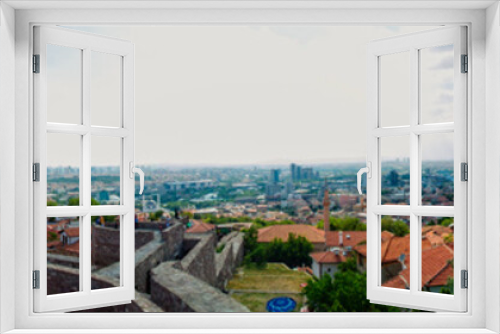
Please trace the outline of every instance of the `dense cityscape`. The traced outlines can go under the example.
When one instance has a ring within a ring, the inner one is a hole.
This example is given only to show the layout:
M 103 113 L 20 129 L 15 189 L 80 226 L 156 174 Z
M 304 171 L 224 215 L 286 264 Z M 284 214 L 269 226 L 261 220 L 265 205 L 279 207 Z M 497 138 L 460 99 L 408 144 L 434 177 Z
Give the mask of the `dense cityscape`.
M 213 167 L 142 166 L 146 175 L 144 195 L 136 195 L 136 282 L 139 270 L 146 270 L 145 276 L 152 282 L 136 283 L 136 291 L 143 300 L 141 312 L 195 311 L 200 312 L 260 312 L 285 310 L 309 312 L 390 311 L 410 311 L 370 303 L 366 299 L 366 196 L 357 194 L 356 173 L 363 165 L 359 163 L 346 163 L 305 165 L 293 163 L 289 165 Z M 422 289 L 438 293 L 453 293 L 453 218 L 422 217 Z M 382 285 L 394 288 L 409 289 L 409 217 L 382 217 Z M 57 275 L 76 267 L 74 259 L 78 259 L 78 222 L 73 218 L 48 220 L 48 260 Z M 424 161 L 422 168 L 422 205 L 453 205 L 453 161 Z M 410 184 L 408 158 L 382 162 L 382 204 L 409 204 Z M 47 202 L 49 206 L 78 205 L 79 187 L 79 169 L 71 167 L 47 168 L 48 181 Z M 92 205 L 116 205 L 120 203 L 120 167 L 92 167 Z M 117 259 L 104 251 L 114 245 L 93 249 L 93 281 L 103 283 Z M 108 243 L 113 230 L 119 230 L 119 217 L 93 217 L 93 243 Z M 183 275 L 184 289 L 191 284 L 204 295 L 220 297 L 219 306 L 210 304 L 201 296 L 179 303 L 183 308 L 174 306 L 171 295 L 182 301 L 184 297 L 174 281 L 169 281 L 168 276 Z M 150 248 L 155 241 L 163 251 L 161 261 L 146 269 L 139 266 L 142 249 Z M 104 308 L 108 312 L 133 312 L 140 308 L 136 305 L 122 308 Z M 79 290 L 56 281 L 62 288 L 55 287 L 52 294 Z M 357 287 L 347 292 L 345 283 Z M 168 248 L 177 242 L 176 251 Z

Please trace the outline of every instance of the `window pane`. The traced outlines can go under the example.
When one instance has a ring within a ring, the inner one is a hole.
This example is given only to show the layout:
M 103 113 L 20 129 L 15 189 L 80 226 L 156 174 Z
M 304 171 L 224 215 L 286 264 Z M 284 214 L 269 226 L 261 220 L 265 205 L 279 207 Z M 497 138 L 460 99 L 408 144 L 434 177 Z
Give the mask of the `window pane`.
M 381 127 L 409 125 L 410 90 L 409 65 L 409 51 L 395 54 L 380 56 L 380 85 L 379 89 L 380 99 L 380 107 Z
M 382 216 L 380 221 L 381 231 L 380 258 L 381 274 L 380 281 L 383 287 L 401 289 L 410 289 L 410 261 L 409 257 L 410 253 L 410 217 L 406 216 Z
M 399 137 L 385 137 L 380 139 L 381 165 L 381 204 L 409 204 L 410 198 L 410 179 L 409 136 L 401 136 Z
M 91 56 L 91 119 L 92 125 L 120 127 L 121 119 L 121 77 L 122 57 L 115 55 L 92 51 Z
M 450 294 L 454 294 L 453 285 L 453 262 L 454 258 L 453 225 L 454 219 L 451 217 L 422 217 L 421 269 L 422 285 L 421 287 L 422 291 L 427 291 L 437 293 Z
M 453 133 L 446 133 L 444 134 L 435 134 L 421 135 L 422 173 L 422 205 L 454 206 L 454 168 Z
M 81 142 L 81 136 L 70 134 L 57 134 L 47 133 L 47 206 L 55 206 L 80 205 L 79 201 Z
M 82 50 L 68 47 L 47 44 L 47 122 L 81 124 L 82 104 Z
M 92 165 L 91 169 L 92 177 L 92 198 L 98 202 L 93 201 L 93 205 L 99 204 L 104 205 L 120 205 L 120 191 L 121 183 L 120 179 L 121 171 L 121 138 L 93 136 L 91 145 L 92 151 L 91 155 Z
M 47 294 L 49 295 L 80 291 L 80 280 L 79 276 L 80 258 L 80 244 L 79 240 L 80 232 L 80 217 L 73 217 L 53 218 L 47 218 Z
M 91 238 L 92 276 L 92 290 L 121 286 L 120 285 L 121 247 L 121 232 L 120 230 L 121 216 L 93 216 L 91 219 L 92 223 Z
M 454 54 L 453 45 L 447 45 L 445 46 L 433 47 L 420 50 L 420 95 L 421 123 L 430 123 L 453 122 L 454 67 Z

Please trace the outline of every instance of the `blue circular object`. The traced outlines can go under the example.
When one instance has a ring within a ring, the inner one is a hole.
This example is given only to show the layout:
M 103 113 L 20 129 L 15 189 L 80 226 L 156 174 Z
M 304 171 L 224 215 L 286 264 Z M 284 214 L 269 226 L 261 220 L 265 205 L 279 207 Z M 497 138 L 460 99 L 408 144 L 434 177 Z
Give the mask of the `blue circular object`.
M 291 312 L 295 309 L 296 305 L 296 301 L 294 299 L 287 297 L 277 297 L 272 299 L 267 302 L 266 308 L 268 312 Z

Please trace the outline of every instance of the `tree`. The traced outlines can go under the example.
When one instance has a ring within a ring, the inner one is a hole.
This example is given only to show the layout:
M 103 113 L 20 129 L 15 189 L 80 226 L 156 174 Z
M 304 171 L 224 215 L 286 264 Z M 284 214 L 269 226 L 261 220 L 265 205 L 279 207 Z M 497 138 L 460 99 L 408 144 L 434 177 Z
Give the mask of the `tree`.
M 312 262 L 311 258 L 309 254 L 313 251 L 313 247 L 312 243 L 308 241 L 305 237 L 301 236 L 295 236 L 294 234 L 290 233 L 287 241 L 284 246 L 285 252 L 282 262 L 286 263 L 290 267 L 294 268 L 300 266 L 310 266 Z
M 58 205 L 56 201 L 52 200 L 48 200 L 47 202 L 47 206 L 56 206 Z
M 193 219 L 194 216 L 193 213 L 192 213 L 188 211 L 183 211 L 181 215 L 181 216 L 186 217 L 190 218 L 188 219 Z
M 245 255 L 250 253 L 256 249 L 258 245 L 257 240 L 258 233 L 257 229 L 253 226 L 252 226 L 245 232 L 244 239 L 244 251 Z
M 150 214 L 150 220 L 153 221 L 160 220 L 162 218 L 163 214 L 163 210 L 157 210 L 157 211 L 153 213 L 152 211 Z
M 449 226 L 454 223 L 454 219 L 452 218 L 443 218 L 439 220 L 439 224 L 442 226 L 448 227 Z
M 452 277 L 448 277 L 447 282 L 447 284 L 440 289 L 440 293 L 445 294 L 453 294 L 454 283 L 454 279 Z
M 289 250 L 287 246 L 287 243 L 285 243 L 280 239 L 274 239 L 273 241 L 268 244 L 263 246 L 267 255 L 267 261 L 270 262 L 282 262 L 287 263 L 289 258 L 292 256 L 288 254 Z
M 357 272 L 355 259 L 351 257 L 346 262 L 339 265 L 339 270 L 335 273 L 334 278 L 327 274 L 323 275 L 320 279 L 314 278 L 309 280 L 307 285 L 302 292 L 307 298 L 307 303 L 310 311 L 321 312 L 375 312 L 380 311 L 384 312 L 391 311 L 400 311 L 399 308 L 375 304 L 371 304 L 366 298 L 366 274 Z
M 366 231 L 366 224 L 362 223 L 358 218 L 352 217 L 344 217 L 340 218 L 334 217 L 329 217 L 330 226 L 330 230 L 335 231 Z M 316 225 L 318 229 L 323 229 L 324 225 L 323 220 L 320 220 L 317 225 Z
M 259 246 L 249 254 L 245 256 L 244 263 L 247 265 L 251 265 L 249 264 L 253 263 L 259 268 L 265 268 L 267 264 L 267 256 L 265 248 L 260 245 Z
M 58 234 L 56 232 L 50 231 L 49 230 L 47 237 L 47 241 L 56 241 L 58 238 Z
M 77 197 L 72 197 L 74 198 L 69 198 L 68 201 L 68 205 L 71 206 L 79 206 L 79 198 Z
M 78 206 L 80 205 L 79 201 L 79 197 L 72 197 L 74 198 L 69 198 L 68 203 L 69 206 Z M 91 199 L 91 205 L 100 205 L 100 204 L 96 199 L 92 198 Z
M 395 236 L 402 237 L 406 235 L 410 232 L 408 226 L 404 221 L 398 220 L 395 221 L 393 218 L 389 217 L 382 217 L 381 223 L 382 227 L 382 231 L 388 231 L 394 234 Z
M 245 248 L 247 255 L 245 259 L 247 263 L 261 261 L 260 257 L 264 257 L 265 262 L 282 262 L 292 268 L 305 265 L 311 265 L 312 260 L 309 255 L 313 250 L 312 244 L 305 238 L 301 236 L 298 237 L 291 233 L 287 242 L 284 242 L 280 239 L 275 239 L 271 242 L 267 244 L 258 244 L 256 241 L 256 233 L 255 236 L 255 240 L 247 231 L 245 242 Z M 247 239 L 252 244 L 255 242 L 254 246 L 246 245 Z

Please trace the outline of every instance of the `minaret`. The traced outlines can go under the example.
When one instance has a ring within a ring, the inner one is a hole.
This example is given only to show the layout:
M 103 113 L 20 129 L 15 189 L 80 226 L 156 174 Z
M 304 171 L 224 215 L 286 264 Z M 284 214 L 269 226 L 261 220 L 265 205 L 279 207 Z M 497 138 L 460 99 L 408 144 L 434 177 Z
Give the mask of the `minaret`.
M 324 191 L 323 210 L 324 229 L 325 233 L 330 229 L 329 223 L 330 211 L 329 213 L 330 204 L 328 188 L 327 183 L 325 178 L 325 187 Z

